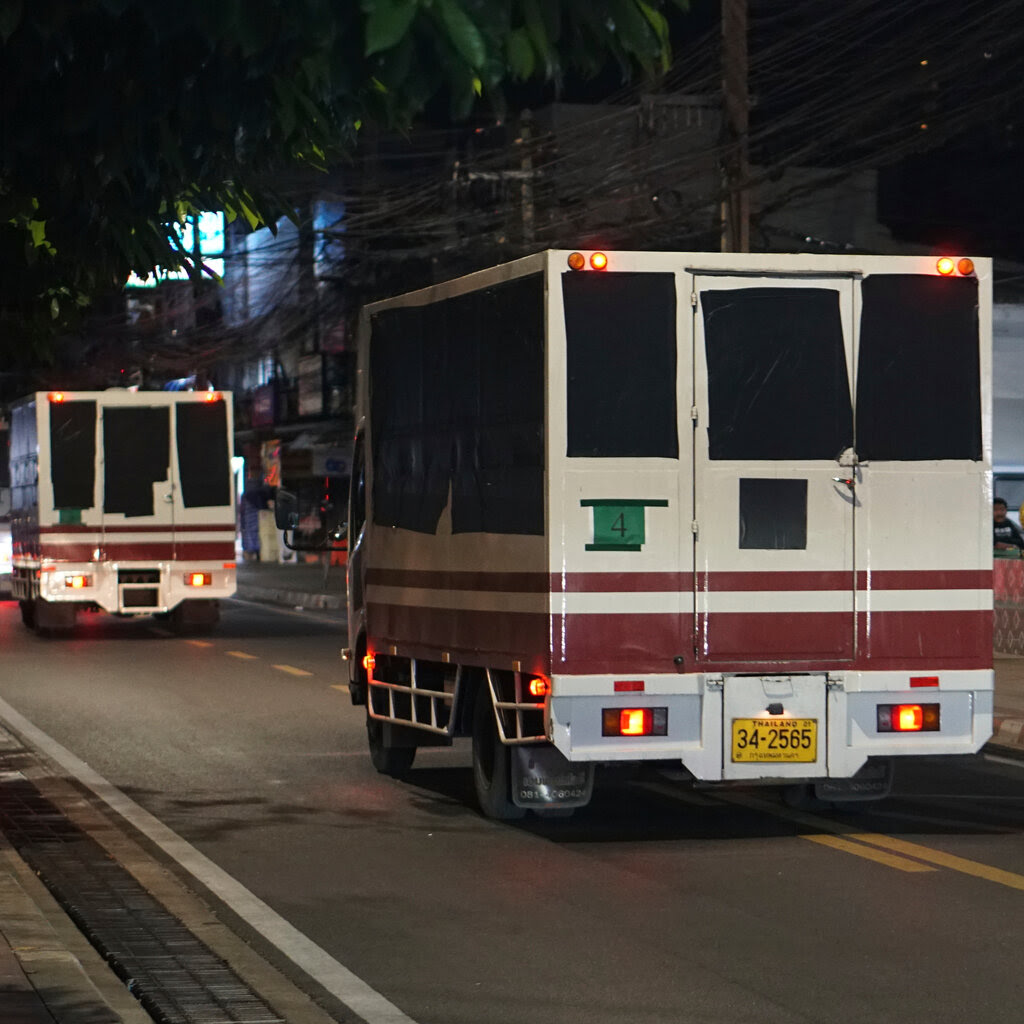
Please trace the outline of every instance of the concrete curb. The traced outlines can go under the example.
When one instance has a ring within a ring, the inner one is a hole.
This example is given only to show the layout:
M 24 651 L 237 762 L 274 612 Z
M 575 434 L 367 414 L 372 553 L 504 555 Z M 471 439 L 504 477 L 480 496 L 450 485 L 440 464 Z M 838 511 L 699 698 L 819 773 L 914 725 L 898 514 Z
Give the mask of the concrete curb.
M 1024 757 L 1024 718 L 1008 716 L 1003 716 L 996 714 L 993 720 L 993 735 L 987 746 L 995 749 L 999 752 L 1018 757 Z
M 242 599 L 288 607 L 321 610 L 342 610 L 344 606 L 344 595 L 316 593 L 302 591 L 254 586 L 238 583 L 235 595 Z

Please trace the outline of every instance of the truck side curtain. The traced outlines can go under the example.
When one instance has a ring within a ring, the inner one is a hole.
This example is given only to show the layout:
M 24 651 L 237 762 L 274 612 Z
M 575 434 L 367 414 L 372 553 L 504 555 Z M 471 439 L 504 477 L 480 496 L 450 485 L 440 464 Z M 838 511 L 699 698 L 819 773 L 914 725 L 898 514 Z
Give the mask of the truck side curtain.
M 106 406 L 103 411 L 104 433 L 104 513 L 121 513 L 129 517 L 154 515 L 153 483 L 169 479 L 169 407 L 126 407 Z
M 96 403 L 92 401 L 71 401 L 49 404 L 50 432 L 51 475 L 54 497 L 54 508 L 58 510 L 83 509 L 92 508 L 94 501 L 96 438 Z
M 857 395 L 857 450 L 862 459 L 895 460 L 965 459 L 979 462 L 982 457 L 979 352 L 978 285 L 976 278 L 945 278 L 920 275 L 872 275 L 864 279 Z
M 226 405 L 224 401 L 207 402 L 181 402 L 176 405 L 176 439 L 183 506 L 187 508 L 231 505 L 231 482 L 228 468 L 230 463 L 228 446 Z
M 374 523 L 434 534 L 451 492 L 453 533 L 479 532 L 542 535 L 544 526 L 544 361 L 543 276 L 536 274 L 425 305 L 386 310 L 373 317 L 370 356 Z

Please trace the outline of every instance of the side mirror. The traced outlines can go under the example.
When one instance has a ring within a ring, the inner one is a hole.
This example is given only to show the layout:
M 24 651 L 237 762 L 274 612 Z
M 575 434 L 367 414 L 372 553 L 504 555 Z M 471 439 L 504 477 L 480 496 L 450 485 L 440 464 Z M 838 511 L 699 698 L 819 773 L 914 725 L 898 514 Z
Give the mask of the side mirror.
M 299 522 L 298 500 L 295 494 L 278 489 L 274 499 L 275 524 L 279 530 L 292 531 L 298 528 Z

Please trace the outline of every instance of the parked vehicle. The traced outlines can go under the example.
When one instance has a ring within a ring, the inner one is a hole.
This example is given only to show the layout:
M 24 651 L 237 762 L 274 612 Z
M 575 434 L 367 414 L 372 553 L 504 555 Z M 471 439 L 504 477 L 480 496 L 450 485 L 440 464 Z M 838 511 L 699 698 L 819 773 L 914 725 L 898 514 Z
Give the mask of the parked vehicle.
M 115 389 L 99 392 L 37 392 L 12 406 L 10 450 L 13 557 L 12 589 L 26 625 L 44 632 L 70 631 L 80 610 L 97 609 L 123 616 L 164 615 L 175 628 L 210 628 L 219 620 L 218 600 L 235 593 L 235 508 L 231 467 L 232 410 L 229 394 L 216 392 L 138 392 Z
M 366 705 L 370 755 L 380 771 L 399 776 L 411 768 L 417 747 L 472 735 L 475 790 L 486 815 L 511 819 L 527 811 L 566 813 L 590 800 L 596 764 L 669 765 L 703 784 L 760 783 L 788 786 L 789 793 L 832 800 L 878 798 L 888 792 L 892 758 L 976 752 L 992 731 L 990 468 L 991 267 L 987 260 L 871 256 L 549 251 L 369 306 L 363 313 L 348 540 L 349 687 L 354 703 Z M 285 501 L 281 525 L 297 522 Z

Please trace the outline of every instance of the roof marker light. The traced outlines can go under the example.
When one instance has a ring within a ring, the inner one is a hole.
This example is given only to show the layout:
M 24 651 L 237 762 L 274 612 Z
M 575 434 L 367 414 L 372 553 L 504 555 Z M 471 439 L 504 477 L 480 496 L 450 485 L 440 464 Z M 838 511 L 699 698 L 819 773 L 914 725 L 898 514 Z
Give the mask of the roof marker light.
M 577 271 L 581 270 L 585 267 L 586 263 L 584 256 L 578 252 L 572 252 L 568 258 L 568 265 L 571 270 Z
M 598 270 L 604 270 L 607 268 L 608 260 L 607 255 L 603 252 L 594 252 L 590 258 L 590 264 L 593 269 Z
M 48 395 L 48 400 L 52 403 L 58 404 L 64 402 L 65 398 L 65 393 L 58 391 L 56 392 L 50 392 Z
M 955 261 L 950 257 L 941 257 L 936 264 L 936 268 L 939 274 L 944 276 L 948 276 L 952 274 L 955 268 Z
M 960 274 L 964 276 L 971 276 L 974 272 L 974 262 L 969 258 L 961 258 L 957 264 L 957 269 Z

